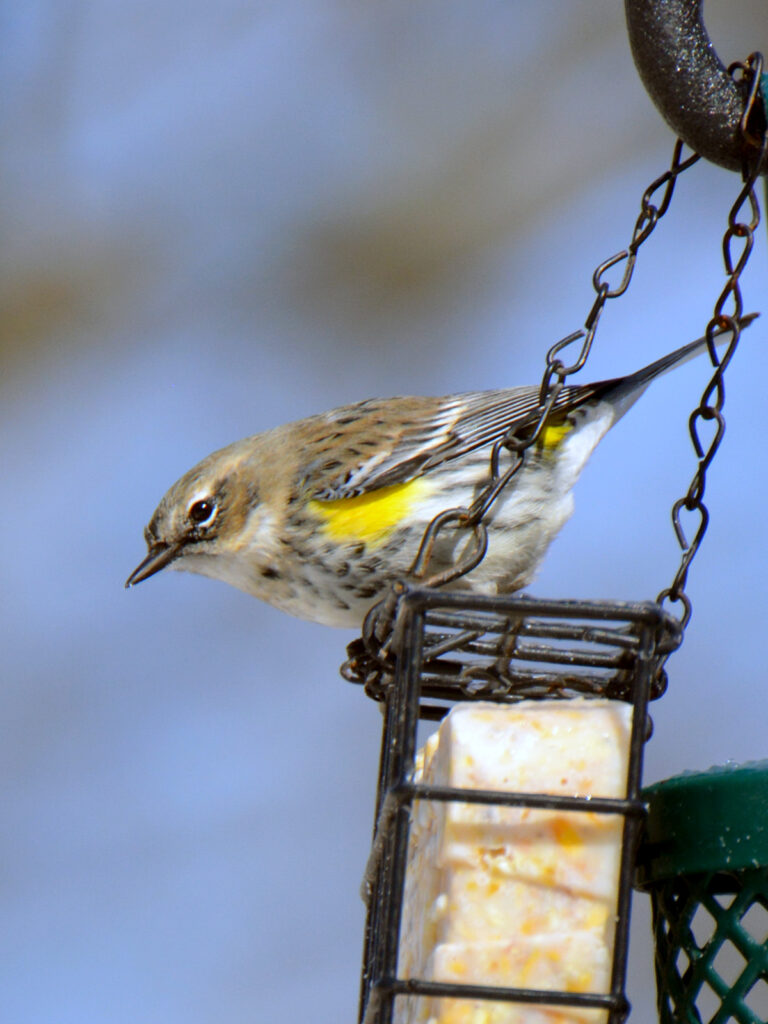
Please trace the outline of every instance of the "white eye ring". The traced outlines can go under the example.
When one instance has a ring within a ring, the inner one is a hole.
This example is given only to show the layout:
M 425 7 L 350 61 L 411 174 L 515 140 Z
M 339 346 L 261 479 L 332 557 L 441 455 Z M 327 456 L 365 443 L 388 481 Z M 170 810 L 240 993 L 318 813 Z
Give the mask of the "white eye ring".
M 210 525 L 218 511 L 216 503 L 211 497 L 194 501 L 188 509 L 187 516 L 190 521 L 196 526 L 200 527 Z

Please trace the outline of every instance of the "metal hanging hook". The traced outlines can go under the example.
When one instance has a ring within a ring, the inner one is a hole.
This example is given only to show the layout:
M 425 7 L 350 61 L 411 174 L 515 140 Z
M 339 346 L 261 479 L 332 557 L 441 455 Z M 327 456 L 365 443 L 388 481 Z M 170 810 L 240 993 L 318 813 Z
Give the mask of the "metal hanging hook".
M 716 53 L 705 28 L 702 15 L 703 0 L 624 0 L 631 49 L 640 78 L 659 111 L 676 134 L 691 148 L 708 160 L 729 169 L 740 171 L 746 161 L 754 160 L 756 151 L 745 138 L 741 125 L 749 94 L 749 84 L 744 81 L 735 81 Z M 763 105 L 757 102 L 751 115 L 763 121 L 755 126 L 761 136 L 764 129 L 766 117 Z M 764 174 L 768 172 L 768 160 L 764 160 L 760 170 Z

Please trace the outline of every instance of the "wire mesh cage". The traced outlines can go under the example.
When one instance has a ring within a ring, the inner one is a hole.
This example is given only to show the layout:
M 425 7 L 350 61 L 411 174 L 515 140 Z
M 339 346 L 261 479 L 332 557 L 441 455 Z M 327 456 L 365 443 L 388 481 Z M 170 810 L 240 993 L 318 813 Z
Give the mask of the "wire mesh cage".
M 602 1011 L 611 1024 L 623 1020 L 629 1010 L 624 987 L 635 844 L 644 809 L 640 794 L 643 746 L 649 732 L 647 702 L 663 693 L 665 682 L 663 662 L 679 642 L 680 625 L 654 604 L 548 601 L 522 597 L 494 598 L 408 587 L 401 596 L 389 651 L 389 670 L 380 681 L 377 694 L 385 706 L 374 840 L 365 878 L 367 918 L 359 1020 L 365 1024 L 389 1024 L 397 1018 L 395 1003 L 398 997 L 414 996 L 513 1004 L 532 1004 Z M 415 800 L 530 808 L 622 816 L 622 844 L 609 992 L 581 992 L 451 983 L 397 975 L 411 809 Z M 532 698 L 566 698 L 576 696 L 609 697 L 630 703 L 633 709 L 626 788 L 622 799 L 481 790 L 428 785 L 414 779 L 418 719 L 440 719 L 456 702 L 485 701 L 510 704 Z
M 639 879 L 652 898 L 659 1018 L 661 1023 L 720 1024 L 731 1020 L 743 1024 L 764 1024 L 768 1016 L 768 761 L 685 774 L 650 787 L 645 794 L 650 805 L 646 833 L 639 855 Z

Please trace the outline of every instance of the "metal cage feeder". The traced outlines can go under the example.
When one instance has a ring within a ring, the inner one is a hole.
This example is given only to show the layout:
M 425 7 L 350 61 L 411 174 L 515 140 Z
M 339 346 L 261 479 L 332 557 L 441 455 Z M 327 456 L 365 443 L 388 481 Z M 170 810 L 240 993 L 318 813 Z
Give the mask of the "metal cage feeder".
M 680 642 L 681 625 L 657 605 L 608 602 L 550 601 L 523 597 L 493 598 L 409 587 L 401 597 L 389 652 L 391 669 L 379 689 L 384 715 L 374 840 L 364 883 L 367 913 L 359 1021 L 363 1024 L 391 1024 L 398 996 L 425 996 L 605 1010 L 610 1024 L 624 1020 L 629 1009 L 624 990 L 635 849 L 644 808 L 640 793 L 644 743 L 651 730 L 646 705 L 665 691 L 664 661 Z M 456 802 L 623 816 L 618 898 L 609 992 L 590 993 L 459 984 L 398 977 L 397 966 L 411 806 L 414 801 Z M 414 782 L 417 725 L 420 719 L 439 720 L 455 702 L 479 700 L 507 704 L 533 698 L 569 698 L 577 695 L 618 699 L 633 705 L 626 790 L 623 799 L 574 797 L 441 787 Z

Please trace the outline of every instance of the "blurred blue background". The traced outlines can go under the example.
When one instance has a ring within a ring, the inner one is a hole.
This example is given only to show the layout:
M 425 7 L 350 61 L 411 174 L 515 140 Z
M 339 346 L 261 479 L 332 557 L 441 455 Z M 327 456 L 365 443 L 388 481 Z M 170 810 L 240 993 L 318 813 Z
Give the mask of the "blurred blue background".
M 591 269 L 628 242 L 643 189 L 668 163 L 673 141 L 636 78 L 616 0 L 347 3 L 347 1 L 31 0 L 0 7 L 2 118 L 2 461 L 7 492 L 3 505 L 0 986 L 3 1019 L 16 1024 L 218 1024 L 309 1019 L 321 1024 L 355 1020 L 363 920 L 358 888 L 369 844 L 378 756 L 380 712 L 336 672 L 352 635 L 293 620 L 222 584 L 170 572 L 126 594 L 122 582 L 143 555 L 142 528 L 166 487 L 209 450 L 277 423 L 371 395 L 445 392 L 539 381 L 546 346 L 581 325 L 592 302 Z M 670 662 L 671 690 L 654 711 L 656 731 L 647 749 L 647 781 L 721 761 L 767 756 L 762 634 L 766 598 L 762 416 L 768 365 L 764 320 L 751 329 L 727 375 L 727 436 L 707 487 L 713 522 L 690 581 L 695 613 L 684 649 Z M 532 592 L 541 596 L 652 599 L 679 561 L 668 510 L 694 470 L 685 424 L 708 372 L 701 360 L 658 382 L 600 448 L 578 486 L 576 515 L 555 544 Z M 701 333 L 724 280 L 719 243 L 738 180 L 701 164 L 684 176 L 670 213 L 642 252 L 630 294 L 606 310 L 588 373 L 593 378 L 628 372 Z M 768 45 L 765 5 L 709 0 L 707 23 L 725 61 Z M 647 906 L 637 897 L 629 990 L 638 1022 L 654 1017 Z M 768 274 L 764 231 L 744 285 L 747 309 L 762 309 Z

